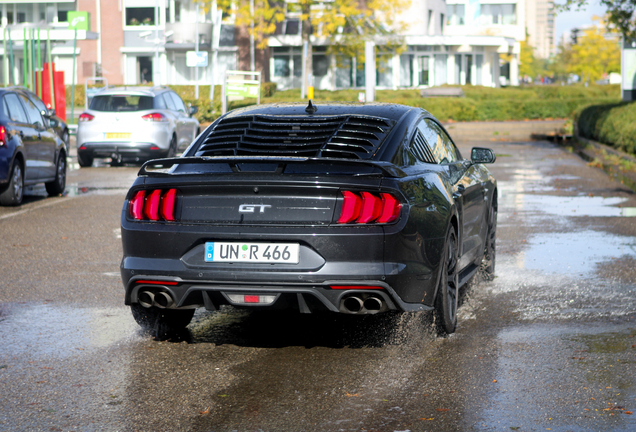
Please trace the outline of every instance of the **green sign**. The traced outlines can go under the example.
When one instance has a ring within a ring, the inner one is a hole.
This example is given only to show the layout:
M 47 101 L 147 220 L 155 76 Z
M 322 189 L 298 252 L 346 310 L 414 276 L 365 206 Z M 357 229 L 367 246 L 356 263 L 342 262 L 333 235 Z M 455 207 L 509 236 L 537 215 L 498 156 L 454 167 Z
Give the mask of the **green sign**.
M 258 97 L 259 85 L 258 81 L 254 82 L 246 81 L 228 81 L 227 86 L 226 92 L 227 96 L 234 96 L 251 97 L 253 98 Z
M 67 20 L 69 24 L 69 29 L 73 29 L 90 31 L 90 13 L 83 11 L 69 11 L 67 15 Z

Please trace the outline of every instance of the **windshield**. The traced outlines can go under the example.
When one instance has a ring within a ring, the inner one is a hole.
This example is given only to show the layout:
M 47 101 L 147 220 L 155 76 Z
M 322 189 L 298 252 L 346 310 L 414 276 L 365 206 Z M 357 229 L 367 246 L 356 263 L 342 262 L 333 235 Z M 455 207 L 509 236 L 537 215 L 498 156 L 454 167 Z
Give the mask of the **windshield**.
M 149 96 L 129 95 L 104 95 L 100 96 L 95 96 L 92 100 L 90 106 L 90 110 L 110 112 L 135 111 L 149 110 L 153 108 L 153 97 Z

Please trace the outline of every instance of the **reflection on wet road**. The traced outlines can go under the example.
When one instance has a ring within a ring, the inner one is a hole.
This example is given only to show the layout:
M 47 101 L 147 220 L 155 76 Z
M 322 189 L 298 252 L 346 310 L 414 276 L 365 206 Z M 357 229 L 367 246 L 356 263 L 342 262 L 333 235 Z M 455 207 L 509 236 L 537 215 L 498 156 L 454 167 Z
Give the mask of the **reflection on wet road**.
M 448 338 L 435 338 L 429 314 L 397 314 L 363 317 L 257 313 L 226 308 L 218 312 L 198 311 L 192 324 L 169 342 L 158 342 L 139 331 L 122 302 L 123 289 L 117 273 L 121 250 L 118 232 L 122 198 L 139 167 L 110 168 L 100 167 L 70 172 L 67 198 L 33 198 L 21 209 L 0 209 L 0 256 L 13 259 L 0 262 L 0 430 L 283 431 L 636 431 L 636 241 L 636 195 L 566 151 L 549 143 L 474 143 L 495 148 L 499 159 L 492 169 L 499 182 L 497 278 L 489 283 L 476 278 L 463 294 L 457 333 Z M 461 146 L 462 154 L 469 154 L 470 146 Z

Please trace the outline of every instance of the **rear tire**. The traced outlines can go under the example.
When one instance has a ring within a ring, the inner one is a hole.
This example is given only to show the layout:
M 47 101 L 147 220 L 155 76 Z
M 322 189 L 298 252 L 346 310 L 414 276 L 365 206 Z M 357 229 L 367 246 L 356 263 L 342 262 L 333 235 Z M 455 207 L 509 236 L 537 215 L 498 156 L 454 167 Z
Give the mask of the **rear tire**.
M 56 176 L 54 181 L 45 184 L 46 189 L 49 196 L 56 196 L 61 194 L 64 192 L 66 183 L 66 173 L 67 167 L 66 160 L 66 156 L 64 152 L 61 152 L 58 158 L 56 169 Z
M 435 302 L 435 322 L 439 336 L 453 334 L 456 328 L 457 320 L 458 298 L 459 290 L 457 266 L 458 261 L 457 254 L 457 236 L 454 227 L 451 226 L 446 241 L 444 256 L 444 260 L 442 266 L 437 295 Z
M 82 156 L 79 154 L 78 153 L 77 160 L 78 158 L 78 163 L 80 166 L 81 167 L 91 167 L 93 163 L 93 158 L 89 156 Z
M 12 206 L 16 206 L 21 204 L 23 198 L 24 184 L 24 177 L 21 164 L 19 160 L 15 160 L 12 167 L 10 181 L 7 189 L 0 194 L 0 205 Z
M 138 304 L 131 304 L 131 311 L 134 319 L 143 329 L 152 331 L 156 338 L 165 333 L 175 332 L 182 330 L 191 322 L 195 309 L 162 309 L 155 307 L 145 308 Z

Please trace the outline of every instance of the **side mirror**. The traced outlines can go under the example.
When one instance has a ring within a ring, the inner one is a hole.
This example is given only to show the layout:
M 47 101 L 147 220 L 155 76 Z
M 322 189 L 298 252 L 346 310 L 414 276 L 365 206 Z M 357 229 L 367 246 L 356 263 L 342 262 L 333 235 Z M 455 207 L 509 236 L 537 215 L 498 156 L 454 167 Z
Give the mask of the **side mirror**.
M 471 162 L 475 164 L 488 164 L 496 162 L 496 156 L 493 150 L 488 148 L 473 147 L 471 151 Z
M 51 117 L 55 116 L 56 114 L 56 113 L 55 109 L 49 109 L 49 114 L 47 114 Z
M 198 107 L 196 106 L 190 106 L 189 109 L 189 116 L 192 116 L 198 112 Z

